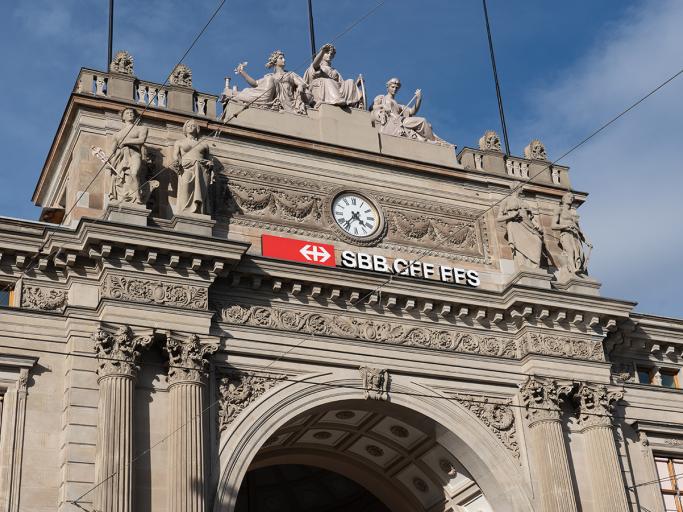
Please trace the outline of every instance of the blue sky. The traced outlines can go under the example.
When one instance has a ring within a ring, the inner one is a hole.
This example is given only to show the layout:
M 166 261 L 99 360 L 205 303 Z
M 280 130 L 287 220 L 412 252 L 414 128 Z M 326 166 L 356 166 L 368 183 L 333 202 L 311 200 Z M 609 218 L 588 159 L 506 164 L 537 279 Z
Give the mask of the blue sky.
M 660 82 L 683 67 L 682 1 L 674 0 L 622 0 L 618 2 L 523 0 L 488 0 L 513 154 L 519 155 L 531 138 L 541 137 L 553 159 Z M 580 209 L 583 226 L 595 246 L 589 270 L 603 285 L 603 295 L 639 301 L 639 311 L 683 318 L 679 289 L 683 286 L 683 270 L 677 259 L 683 252 L 681 236 L 683 174 L 678 150 L 683 130 L 683 76 L 567 159 L 574 188 L 590 192 L 589 202 Z M 401 99 L 407 102 L 416 88 L 424 90 L 423 115 L 431 120 L 438 135 L 460 146 L 474 146 L 486 128 L 500 131 L 480 0 L 389 0 L 367 19 L 334 42 L 338 50 L 335 65 L 347 78 L 363 73 L 370 97 L 381 92 L 388 77 L 399 76 L 403 83 Z M 0 170 L 4 186 L 0 190 L 0 215 L 36 219 L 38 211 L 29 200 L 80 66 L 104 69 L 106 62 L 107 0 L 7 0 L 0 5 L 0 39 L 4 68 L 0 89 L 0 152 Z M 305 0 L 230 0 L 185 62 L 193 69 L 196 89 L 218 93 L 238 61 L 249 61 L 248 71 L 259 77 L 268 54 L 276 48 L 286 51 L 289 69 L 304 72 L 309 51 Z M 114 49 L 126 49 L 134 55 L 136 75 L 148 80 L 161 82 L 216 6 L 218 0 L 116 0 Z M 376 4 L 376 0 L 314 0 L 317 44 L 331 40 Z

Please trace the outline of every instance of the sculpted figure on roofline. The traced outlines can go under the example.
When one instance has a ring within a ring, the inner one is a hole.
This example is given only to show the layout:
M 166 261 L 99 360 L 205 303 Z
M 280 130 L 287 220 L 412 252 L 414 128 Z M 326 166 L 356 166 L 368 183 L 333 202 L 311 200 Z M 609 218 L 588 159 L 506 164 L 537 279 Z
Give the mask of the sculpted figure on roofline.
M 313 106 L 317 106 L 324 103 L 344 107 L 364 108 L 364 97 L 362 77 L 360 75 L 355 82 L 350 79 L 344 80 L 341 75 L 332 65 L 332 61 L 336 53 L 335 47 L 328 43 L 319 50 L 305 74 L 304 79 L 310 90 L 310 99 Z

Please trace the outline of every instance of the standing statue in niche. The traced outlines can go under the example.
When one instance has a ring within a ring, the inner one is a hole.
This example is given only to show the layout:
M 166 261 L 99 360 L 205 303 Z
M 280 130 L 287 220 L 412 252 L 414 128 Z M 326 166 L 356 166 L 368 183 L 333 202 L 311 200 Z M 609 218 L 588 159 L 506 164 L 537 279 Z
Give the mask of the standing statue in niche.
M 188 213 L 197 214 L 212 214 L 209 188 L 213 180 L 213 164 L 210 153 L 209 144 L 199 140 L 200 129 L 195 120 L 189 119 L 183 126 L 184 139 L 179 140 L 174 144 L 173 155 L 174 159 L 173 168 L 178 174 L 178 180 L 176 214 Z
M 563 262 L 559 266 L 561 271 L 565 271 L 574 275 L 587 274 L 587 267 L 592 245 L 580 228 L 579 223 L 579 216 L 575 209 L 571 209 L 574 201 L 574 196 L 571 192 L 567 192 L 563 196 L 558 206 L 553 215 L 552 229 L 558 233 L 559 246 L 562 251 Z M 584 243 L 589 249 L 588 254 L 584 250 Z
M 285 55 L 281 50 L 275 50 L 270 56 L 266 64 L 266 68 L 273 68 L 273 73 L 269 73 L 257 80 L 251 77 L 245 70 L 247 63 L 241 63 L 235 68 L 235 73 L 241 75 L 251 87 L 238 92 L 235 96 L 225 98 L 226 102 L 231 100 L 240 102 L 256 107 L 302 114 L 306 113 L 305 91 L 307 87 L 304 81 L 300 76 L 293 72 L 285 70 Z
M 110 200 L 135 203 L 141 205 L 145 205 L 154 186 L 155 182 L 146 183 L 147 163 L 145 152 L 145 144 L 148 134 L 148 128 L 136 124 L 137 112 L 131 108 L 126 108 L 121 113 L 121 118 L 123 122 L 123 126 L 113 137 L 112 156 L 109 163 L 112 174 L 112 184 L 109 195 Z
M 401 86 L 399 78 L 391 78 L 387 83 L 387 94 L 377 96 L 374 100 L 372 108 L 372 116 L 374 124 L 380 133 L 396 136 L 400 136 L 422 141 L 441 141 L 433 133 L 431 124 L 424 118 L 415 116 L 421 106 L 422 94 L 420 89 L 416 90 L 414 97 L 415 101 L 415 106 L 402 105 L 397 102 L 395 97 Z
M 534 214 L 526 205 L 521 195 L 521 188 L 517 188 L 513 193 L 502 202 L 497 218 L 498 222 L 505 223 L 506 231 L 506 238 L 513 254 L 514 260 L 519 266 L 534 268 L 540 268 L 543 249 L 543 231 Z
M 339 72 L 332 67 L 332 61 L 336 53 L 335 47 L 329 43 L 324 45 L 318 52 L 304 75 L 304 80 L 309 87 L 313 105 L 327 104 L 360 108 L 364 108 L 363 80 L 360 75 L 355 82 L 350 79 L 344 80 Z

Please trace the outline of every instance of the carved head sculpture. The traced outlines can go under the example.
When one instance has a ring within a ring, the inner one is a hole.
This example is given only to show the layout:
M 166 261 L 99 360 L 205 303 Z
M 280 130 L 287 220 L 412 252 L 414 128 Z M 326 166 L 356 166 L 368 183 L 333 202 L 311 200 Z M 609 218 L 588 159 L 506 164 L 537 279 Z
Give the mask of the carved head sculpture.
M 114 58 L 110 64 L 110 71 L 112 72 L 130 75 L 134 74 L 133 73 L 133 65 L 134 59 L 128 52 L 124 51 L 120 51 L 116 53 Z
M 194 119 L 190 119 L 185 122 L 182 129 L 183 133 L 186 137 L 194 137 L 198 136 L 199 132 L 199 127 Z
M 174 69 L 171 74 L 169 78 L 170 83 L 177 86 L 188 87 L 192 87 L 192 73 L 191 69 L 187 66 L 183 64 L 178 64 Z
M 121 119 L 126 123 L 132 123 L 136 120 L 138 116 L 136 110 L 132 108 L 128 107 L 121 111 L 120 114 Z
M 400 88 L 401 87 L 401 83 L 399 79 L 395 77 L 389 79 L 386 83 L 387 90 L 389 93 L 396 94 Z
M 575 198 L 574 194 L 571 192 L 566 192 L 562 197 L 560 203 L 561 206 L 565 206 L 567 208 L 571 208 Z
M 484 134 L 479 140 L 479 148 L 483 150 L 501 151 L 501 144 L 500 139 L 497 133 L 492 130 L 487 130 Z
M 267 68 L 272 68 L 276 66 L 285 67 L 285 54 L 280 50 L 276 50 L 271 53 L 265 66 Z
M 548 160 L 547 155 L 545 147 L 543 143 L 537 139 L 533 139 L 524 149 L 524 154 L 525 158 L 529 159 L 540 160 Z
M 329 62 L 329 61 L 333 60 L 336 54 L 336 50 L 335 46 L 329 43 L 323 47 L 324 53 L 324 60 Z

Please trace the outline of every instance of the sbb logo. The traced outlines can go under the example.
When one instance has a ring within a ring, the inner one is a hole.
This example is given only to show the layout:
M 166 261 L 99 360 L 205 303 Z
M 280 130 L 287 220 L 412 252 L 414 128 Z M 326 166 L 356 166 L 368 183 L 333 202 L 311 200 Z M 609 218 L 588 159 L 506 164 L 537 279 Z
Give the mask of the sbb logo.
M 325 244 L 314 242 L 267 235 L 262 235 L 262 256 L 286 260 L 333 267 L 336 266 L 334 246 L 329 244 Z

